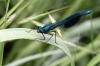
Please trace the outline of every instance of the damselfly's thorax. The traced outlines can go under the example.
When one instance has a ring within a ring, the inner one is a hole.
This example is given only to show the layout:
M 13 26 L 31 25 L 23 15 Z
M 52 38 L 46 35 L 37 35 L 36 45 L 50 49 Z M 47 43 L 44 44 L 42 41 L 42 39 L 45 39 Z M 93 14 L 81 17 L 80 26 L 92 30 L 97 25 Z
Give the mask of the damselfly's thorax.
M 51 25 L 50 24 L 43 26 L 44 27 L 38 26 L 37 32 L 40 33 L 46 33 L 50 31 L 51 29 Z

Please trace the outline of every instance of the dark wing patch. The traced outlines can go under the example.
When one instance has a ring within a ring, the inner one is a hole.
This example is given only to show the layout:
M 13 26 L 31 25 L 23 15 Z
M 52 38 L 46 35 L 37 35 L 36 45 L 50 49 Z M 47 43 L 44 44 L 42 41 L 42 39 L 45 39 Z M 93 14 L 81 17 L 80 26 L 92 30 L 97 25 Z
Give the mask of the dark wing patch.
M 66 23 L 65 21 L 64 27 L 68 28 L 74 25 L 79 22 L 82 16 L 81 17 L 80 13 L 77 13 L 71 16 L 66 19 L 67 21 Z

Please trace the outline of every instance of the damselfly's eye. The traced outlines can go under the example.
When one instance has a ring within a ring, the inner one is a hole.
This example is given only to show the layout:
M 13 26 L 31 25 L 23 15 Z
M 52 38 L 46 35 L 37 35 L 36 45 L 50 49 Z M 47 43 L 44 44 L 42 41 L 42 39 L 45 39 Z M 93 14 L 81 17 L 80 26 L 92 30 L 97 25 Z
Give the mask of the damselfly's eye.
M 38 33 L 44 33 L 43 27 L 39 26 L 37 30 Z

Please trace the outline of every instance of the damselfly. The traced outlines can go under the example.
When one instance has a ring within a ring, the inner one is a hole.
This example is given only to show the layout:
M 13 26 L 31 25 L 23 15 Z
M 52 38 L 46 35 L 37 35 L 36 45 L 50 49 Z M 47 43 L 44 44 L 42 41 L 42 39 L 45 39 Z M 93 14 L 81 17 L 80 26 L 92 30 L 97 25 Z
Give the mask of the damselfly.
M 45 40 L 45 38 L 44 34 L 46 34 L 50 31 L 58 27 L 63 25 L 66 29 L 67 28 L 71 27 L 80 21 L 80 20 L 83 16 L 91 13 L 91 10 L 86 10 L 88 11 L 82 11 L 74 14 L 60 21 L 50 24 L 48 24 L 42 27 L 43 26 L 38 26 L 37 32 L 42 34 L 43 35 L 43 39 L 39 39 L 41 40 Z M 55 44 L 56 42 L 56 31 L 51 31 L 54 32 L 55 32 Z M 49 41 L 53 36 L 54 35 L 50 34 L 52 36 L 46 41 Z M 30 29 L 29 33 L 31 31 Z

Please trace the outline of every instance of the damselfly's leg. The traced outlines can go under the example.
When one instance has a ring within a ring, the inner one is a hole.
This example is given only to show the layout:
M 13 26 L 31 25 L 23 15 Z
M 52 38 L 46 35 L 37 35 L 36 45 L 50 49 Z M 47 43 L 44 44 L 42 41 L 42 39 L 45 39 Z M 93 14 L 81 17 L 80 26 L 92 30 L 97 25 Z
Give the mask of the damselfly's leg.
M 45 42 L 47 42 L 54 36 L 51 34 L 48 34 L 52 36 Z
M 45 37 L 43 33 L 41 33 L 43 37 L 43 39 L 37 38 L 33 39 L 35 40 L 37 39 L 41 40 L 45 40 Z
M 55 43 L 58 44 L 56 41 L 56 31 L 51 31 L 55 33 Z
M 25 31 L 29 33 L 31 31 L 32 31 L 32 29 L 28 31 Z
M 43 33 L 41 33 L 43 37 L 43 39 L 37 38 L 33 39 L 35 40 L 37 39 L 41 40 L 45 40 L 45 37 Z M 28 31 L 25 31 L 29 33 L 31 31 L 32 31 L 32 29 Z
M 37 38 L 33 39 L 35 40 L 37 39 L 41 40 L 45 40 L 45 38 L 44 33 L 41 33 L 43 37 L 43 39 Z M 56 31 L 50 31 L 55 33 L 55 43 L 58 44 L 56 41 Z M 47 42 L 54 36 L 51 34 L 48 34 L 52 36 L 45 42 Z M 25 31 L 29 33 L 32 29 L 28 31 Z
M 58 44 L 56 41 L 56 31 L 50 31 L 55 33 L 55 43 Z M 54 36 L 51 34 L 48 34 L 52 36 L 45 42 L 47 42 Z

